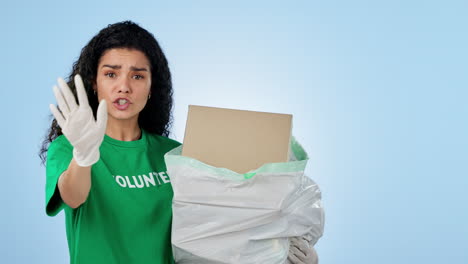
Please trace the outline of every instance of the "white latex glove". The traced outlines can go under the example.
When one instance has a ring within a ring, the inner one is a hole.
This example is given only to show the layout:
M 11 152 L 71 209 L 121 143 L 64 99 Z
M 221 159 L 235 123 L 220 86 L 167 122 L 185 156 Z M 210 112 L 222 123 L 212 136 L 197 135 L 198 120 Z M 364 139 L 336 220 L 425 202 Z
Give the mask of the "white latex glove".
M 290 238 L 290 246 L 289 250 L 288 259 L 292 264 L 318 264 L 318 258 L 317 254 L 312 246 L 309 245 L 308 241 L 302 238 L 292 237 L 294 238 Z
M 78 98 L 79 105 L 77 105 L 73 94 L 66 82 L 61 78 L 57 79 L 60 89 L 55 85 L 53 89 L 61 113 L 55 105 L 51 104 L 50 109 L 62 130 L 62 132 L 74 148 L 73 151 L 73 156 L 78 165 L 84 167 L 90 166 L 98 161 L 100 157 L 99 148 L 103 140 L 107 123 L 107 106 L 104 99 L 99 104 L 97 112 L 97 120 L 95 121 L 92 110 L 89 104 L 82 80 L 80 76 L 76 75 L 74 79 Z

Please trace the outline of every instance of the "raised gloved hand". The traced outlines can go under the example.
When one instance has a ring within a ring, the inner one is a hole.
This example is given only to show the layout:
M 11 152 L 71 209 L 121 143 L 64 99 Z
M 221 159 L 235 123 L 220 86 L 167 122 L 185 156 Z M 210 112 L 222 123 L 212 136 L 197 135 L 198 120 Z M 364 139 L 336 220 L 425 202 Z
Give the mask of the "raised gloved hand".
M 317 264 L 318 262 L 318 258 L 317 254 L 312 246 L 309 245 L 308 241 L 302 238 L 294 237 L 290 239 L 290 246 L 289 250 L 288 259 L 290 263 L 297 264 Z
M 77 105 L 73 94 L 66 82 L 61 78 L 57 79 L 60 89 L 55 85 L 53 89 L 61 113 L 55 105 L 51 104 L 50 109 L 62 130 L 63 133 L 73 147 L 73 156 L 78 165 L 84 167 L 90 166 L 98 161 L 100 157 L 99 148 L 103 140 L 107 123 L 107 106 L 104 99 L 99 104 L 95 121 L 81 77 L 77 74 L 74 79 L 79 105 Z

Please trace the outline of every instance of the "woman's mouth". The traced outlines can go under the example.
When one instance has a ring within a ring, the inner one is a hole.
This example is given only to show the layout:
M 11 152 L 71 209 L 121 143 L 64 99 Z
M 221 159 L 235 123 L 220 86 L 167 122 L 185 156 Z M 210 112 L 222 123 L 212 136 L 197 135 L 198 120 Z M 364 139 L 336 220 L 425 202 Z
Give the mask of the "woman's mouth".
M 125 110 L 129 107 L 130 103 L 127 99 L 120 98 L 115 101 L 114 101 L 113 105 L 119 110 Z

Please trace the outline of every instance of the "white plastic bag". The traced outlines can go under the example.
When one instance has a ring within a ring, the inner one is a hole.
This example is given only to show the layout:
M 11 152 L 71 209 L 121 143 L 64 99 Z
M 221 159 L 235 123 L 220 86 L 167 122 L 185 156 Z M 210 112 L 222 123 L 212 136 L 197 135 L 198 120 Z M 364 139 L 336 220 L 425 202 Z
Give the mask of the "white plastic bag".
M 245 174 L 239 174 L 224 168 L 215 168 L 192 158 L 181 156 L 182 145 L 165 154 L 167 170 L 171 180 L 174 192 L 173 205 L 172 240 L 174 258 L 177 263 L 202 263 L 206 264 L 217 263 L 261 263 L 284 264 L 288 255 L 289 243 L 288 237 L 305 236 L 312 246 L 323 235 L 324 215 L 321 205 L 321 194 L 317 185 L 303 173 L 308 159 L 304 150 L 292 136 L 290 147 L 290 162 L 265 164 L 257 169 Z

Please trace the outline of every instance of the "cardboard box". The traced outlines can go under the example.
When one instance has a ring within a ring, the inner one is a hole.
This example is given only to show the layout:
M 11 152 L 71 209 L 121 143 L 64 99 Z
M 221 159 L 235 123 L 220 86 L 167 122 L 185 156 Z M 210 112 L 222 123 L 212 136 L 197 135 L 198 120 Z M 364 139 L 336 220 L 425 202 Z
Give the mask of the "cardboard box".
M 226 168 L 238 173 L 244 173 L 258 168 L 266 163 L 281 162 L 287 162 L 289 157 L 289 145 L 292 128 L 292 115 L 221 108 L 189 105 L 188 114 L 183 144 L 182 155 L 190 157 L 212 166 L 220 168 Z

